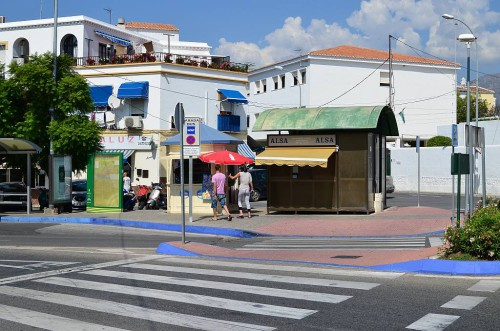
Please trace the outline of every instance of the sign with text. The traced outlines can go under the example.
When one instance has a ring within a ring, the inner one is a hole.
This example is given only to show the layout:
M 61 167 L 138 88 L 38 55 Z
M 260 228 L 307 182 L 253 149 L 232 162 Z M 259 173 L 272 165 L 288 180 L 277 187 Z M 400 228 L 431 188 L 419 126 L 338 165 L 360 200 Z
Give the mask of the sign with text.
M 120 135 L 103 135 L 100 140 L 100 142 L 104 148 L 104 150 L 116 150 L 120 149 L 125 150 L 151 150 L 152 148 L 153 139 L 152 136 L 144 136 L 140 135 L 136 136 Z
M 200 123 L 202 120 L 201 118 L 193 117 L 186 117 L 184 124 L 184 133 L 183 150 L 185 155 L 192 156 L 198 156 L 200 153 Z
M 317 146 L 315 147 L 324 146 L 336 146 L 336 136 L 331 134 L 326 134 L 324 135 L 268 135 L 268 146 L 271 147 L 301 146 Z

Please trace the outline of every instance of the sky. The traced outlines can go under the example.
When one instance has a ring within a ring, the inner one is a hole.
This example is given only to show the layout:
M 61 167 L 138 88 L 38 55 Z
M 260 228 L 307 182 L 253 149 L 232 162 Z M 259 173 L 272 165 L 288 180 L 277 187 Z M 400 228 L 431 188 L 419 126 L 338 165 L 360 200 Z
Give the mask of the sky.
M 110 13 L 104 8 L 111 9 L 111 23 L 116 24 L 118 18 L 123 18 L 127 21 L 166 23 L 174 24 L 180 31 L 180 40 L 187 41 L 207 42 L 212 48 L 212 54 L 230 55 L 233 62 L 248 63 L 260 66 L 316 50 L 343 45 L 352 45 L 388 51 L 390 34 L 398 39 L 392 39 L 392 49 L 396 52 L 427 57 L 436 57 L 466 66 L 466 46 L 456 40 L 457 35 L 470 32 L 465 25 L 459 22 L 443 19 L 441 15 L 447 13 L 467 24 L 478 39 L 471 49 L 471 77 L 475 78 L 475 69 L 478 62 L 480 75 L 500 73 L 500 0 L 282 0 L 235 0 L 220 2 L 189 0 L 172 1 L 164 0 L 133 1 L 129 0 L 58 0 L 59 17 L 83 15 L 110 23 Z M 0 0 L 0 16 L 6 16 L 8 22 L 47 18 L 52 18 L 54 14 L 54 0 L 24 0 L 20 2 L 8 0 Z M 466 75 L 463 69 L 458 75 Z

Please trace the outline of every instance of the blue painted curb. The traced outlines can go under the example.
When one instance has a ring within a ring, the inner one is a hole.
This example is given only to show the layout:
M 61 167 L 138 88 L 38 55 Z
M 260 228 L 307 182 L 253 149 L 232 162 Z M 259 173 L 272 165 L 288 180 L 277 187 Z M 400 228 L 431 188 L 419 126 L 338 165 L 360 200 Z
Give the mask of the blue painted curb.
M 458 261 L 444 260 L 425 259 L 421 260 L 417 260 L 399 263 L 382 265 L 371 267 L 369 268 L 374 270 L 389 271 L 438 274 L 459 275 L 500 275 L 500 261 Z
M 178 232 L 182 232 L 182 226 L 179 224 L 171 224 L 126 220 L 119 220 L 96 218 L 50 217 L 24 217 L 6 216 L 4 217 L 0 217 L 0 222 L 39 223 L 68 223 L 85 224 L 102 225 L 121 226 L 159 230 Z M 186 226 L 185 228 L 186 232 L 192 233 L 217 235 L 241 238 L 252 238 L 260 236 L 268 236 L 268 235 L 261 233 L 245 230 L 199 226 Z
M 168 243 L 162 243 L 156 248 L 156 253 L 161 254 L 173 255 L 186 256 L 194 256 L 198 257 L 202 256 L 202 254 L 197 253 L 177 247 Z

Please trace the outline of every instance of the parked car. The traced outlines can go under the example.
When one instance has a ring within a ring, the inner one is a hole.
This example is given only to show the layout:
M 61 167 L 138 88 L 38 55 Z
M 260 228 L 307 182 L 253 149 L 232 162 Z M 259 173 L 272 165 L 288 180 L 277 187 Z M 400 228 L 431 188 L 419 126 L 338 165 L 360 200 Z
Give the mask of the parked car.
M 75 180 L 73 181 L 72 182 L 72 207 L 76 209 L 86 209 L 87 187 L 87 180 Z
M 386 176 L 386 193 L 393 193 L 395 189 L 392 176 Z
M 27 189 L 26 185 L 22 182 L 2 182 L 0 185 L 0 209 L 3 209 L 4 207 L 13 208 L 19 207 L 20 208 L 26 209 L 27 193 Z M 11 193 L 18 194 L 25 194 L 23 195 L 18 195 L 12 196 Z
M 254 202 L 267 199 L 267 191 L 268 169 L 260 169 L 254 168 L 247 171 L 252 175 L 253 188 L 254 188 L 250 195 L 250 201 Z

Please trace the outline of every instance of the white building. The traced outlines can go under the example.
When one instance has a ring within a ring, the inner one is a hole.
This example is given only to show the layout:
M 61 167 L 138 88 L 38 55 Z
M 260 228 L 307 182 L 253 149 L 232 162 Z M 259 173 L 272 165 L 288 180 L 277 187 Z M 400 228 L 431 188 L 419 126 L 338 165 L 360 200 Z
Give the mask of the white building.
M 326 106 L 335 107 L 347 106 L 382 105 L 390 104 L 390 86 L 388 52 L 352 46 L 341 46 L 315 51 L 293 58 L 252 70 L 249 74 L 250 93 L 249 98 L 251 106 L 248 111 L 251 115 L 250 124 L 254 123 L 256 115 L 264 109 L 275 108 L 314 107 Z M 393 110 L 397 119 L 400 136 L 392 138 L 398 147 L 402 140 L 415 140 L 415 136 L 419 135 L 425 139 L 436 135 L 438 126 L 456 123 L 456 64 L 444 61 L 402 54 L 392 53 L 392 99 Z M 265 134 L 249 131 L 249 135 L 256 139 L 265 139 Z
M 58 54 L 67 54 L 75 58 L 75 70 L 88 81 L 96 109 L 92 115 L 105 129 L 102 142 L 104 149 L 123 152 L 131 169 L 131 179 L 140 178 L 143 184 L 167 180 L 170 175 L 160 160 L 166 153 L 166 147 L 159 147 L 161 142 L 177 133 L 172 124 L 176 103 L 183 103 L 186 116 L 202 118 L 204 123 L 221 131 L 226 131 L 246 141 L 247 120 L 246 109 L 247 81 L 247 67 L 228 62 L 230 57 L 210 56 L 210 47 L 207 43 L 180 41 L 178 29 L 170 24 L 131 22 L 127 23 L 121 18 L 116 26 L 83 16 L 59 17 L 57 32 Z M 0 23 L 0 63 L 8 64 L 12 61 L 29 61 L 29 55 L 53 51 L 54 19 L 39 20 L 5 23 Z M 241 98 L 232 98 L 229 94 L 239 94 Z

